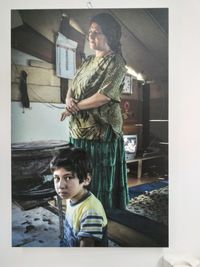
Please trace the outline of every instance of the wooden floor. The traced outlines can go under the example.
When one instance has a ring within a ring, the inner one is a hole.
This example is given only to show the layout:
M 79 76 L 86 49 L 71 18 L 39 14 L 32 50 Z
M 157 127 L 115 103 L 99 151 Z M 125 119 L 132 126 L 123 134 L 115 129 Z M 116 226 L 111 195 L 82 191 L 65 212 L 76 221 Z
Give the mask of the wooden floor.
M 158 244 L 152 239 L 137 231 L 119 223 L 111 220 L 108 220 L 108 237 L 116 243 L 121 247 L 158 247 Z
M 128 177 L 128 187 L 131 187 L 139 185 L 153 182 L 162 180 L 162 177 L 141 177 L 140 179 L 138 178 Z

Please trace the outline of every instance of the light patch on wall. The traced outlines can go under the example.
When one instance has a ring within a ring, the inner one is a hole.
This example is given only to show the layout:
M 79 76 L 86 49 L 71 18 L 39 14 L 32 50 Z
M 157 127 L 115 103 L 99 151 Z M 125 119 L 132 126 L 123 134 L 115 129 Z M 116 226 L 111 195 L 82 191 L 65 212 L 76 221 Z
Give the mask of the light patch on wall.
M 64 104 L 57 104 L 58 108 L 53 107 L 52 105 L 48 105 L 43 103 L 31 103 L 31 109 L 25 109 L 24 114 L 21 105 L 19 102 L 12 102 L 11 112 L 12 124 L 12 135 L 11 139 L 12 143 L 21 142 L 27 142 L 41 140 L 64 140 L 69 141 L 68 120 L 67 118 L 64 122 L 60 122 L 60 115 L 64 108 Z
M 131 67 L 126 65 L 127 73 L 135 77 L 136 79 L 138 75 L 136 71 Z

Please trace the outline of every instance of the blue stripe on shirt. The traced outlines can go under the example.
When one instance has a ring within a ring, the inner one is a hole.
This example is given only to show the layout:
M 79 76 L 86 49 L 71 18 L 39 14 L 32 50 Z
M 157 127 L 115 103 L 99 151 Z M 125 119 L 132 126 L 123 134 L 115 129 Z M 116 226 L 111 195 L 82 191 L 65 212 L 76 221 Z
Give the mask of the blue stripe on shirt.
M 101 223 L 97 224 L 98 223 L 94 224 L 96 223 L 86 223 L 81 225 L 83 226 L 81 227 L 89 227 L 87 226 L 92 227 L 102 227 L 102 224 Z
M 89 215 L 87 216 L 81 220 L 81 224 L 82 223 L 87 219 L 98 219 L 103 220 L 103 217 L 101 216 L 93 215 Z

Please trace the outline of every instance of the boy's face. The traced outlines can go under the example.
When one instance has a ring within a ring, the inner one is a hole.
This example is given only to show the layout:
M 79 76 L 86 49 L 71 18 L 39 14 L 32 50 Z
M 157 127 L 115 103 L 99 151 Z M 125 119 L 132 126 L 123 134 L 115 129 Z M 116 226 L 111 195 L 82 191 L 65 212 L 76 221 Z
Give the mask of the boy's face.
M 76 174 L 74 174 L 70 171 L 69 171 L 64 168 L 58 168 L 53 172 L 54 182 L 55 189 L 58 195 L 63 199 L 70 199 L 73 201 L 77 201 L 82 198 L 87 191 L 84 187 L 85 186 L 87 186 L 90 182 L 88 177 L 81 183 L 79 183 L 79 180 Z

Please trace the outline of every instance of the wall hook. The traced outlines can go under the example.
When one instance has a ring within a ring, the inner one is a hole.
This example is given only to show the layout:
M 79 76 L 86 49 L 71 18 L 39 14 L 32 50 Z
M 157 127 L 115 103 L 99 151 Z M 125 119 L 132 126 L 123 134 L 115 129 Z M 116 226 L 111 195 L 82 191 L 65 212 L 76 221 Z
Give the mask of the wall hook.
M 86 4 L 88 8 L 93 8 L 93 5 L 91 1 L 87 1 L 87 3 Z

